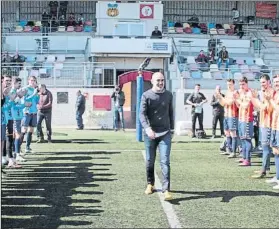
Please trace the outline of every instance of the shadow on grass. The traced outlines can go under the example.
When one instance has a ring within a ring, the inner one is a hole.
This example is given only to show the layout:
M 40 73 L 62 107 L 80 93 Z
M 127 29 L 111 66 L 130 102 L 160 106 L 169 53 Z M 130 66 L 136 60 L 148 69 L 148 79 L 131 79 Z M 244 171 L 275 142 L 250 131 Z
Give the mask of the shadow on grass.
M 87 161 L 96 159 L 87 155 L 83 156 L 79 152 L 77 156 L 59 152 L 57 156 L 44 158 L 47 162 L 39 164 L 32 168 L 33 171 L 28 170 L 23 173 L 24 168 L 28 168 L 28 163 L 33 161 L 31 157 L 21 170 L 7 170 L 7 177 L 2 182 L 4 189 L 2 186 L 2 228 L 63 228 L 70 227 L 79 228 L 77 227 L 87 228 L 91 227 L 95 217 L 101 216 L 104 211 L 101 205 L 100 195 L 104 195 L 104 192 L 98 191 L 94 191 L 94 188 L 98 187 L 100 182 L 116 181 L 112 177 L 118 175 L 113 173 L 106 173 L 101 171 L 109 171 L 110 163 L 92 163 Z M 70 160 L 70 163 L 62 160 Z
M 221 198 L 222 198 L 221 202 L 229 203 L 232 199 L 236 197 L 240 197 L 251 196 L 251 197 L 258 196 L 264 196 L 279 197 L 279 193 L 272 192 L 266 191 L 253 191 L 251 190 L 247 191 L 220 191 L 202 192 L 198 192 L 178 191 L 172 191 L 173 193 L 177 193 L 189 195 L 195 195 L 193 196 L 189 196 L 180 198 L 176 198 L 168 202 L 175 205 L 180 205 L 180 202 L 185 201 L 187 201 L 199 199 Z
M 53 143 L 67 143 L 84 144 L 99 144 L 97 143 L 109 144 L 109 142 L 107 142 L 101 139 L 61 139 L 57 140 L 53 139 L 52 142 Z

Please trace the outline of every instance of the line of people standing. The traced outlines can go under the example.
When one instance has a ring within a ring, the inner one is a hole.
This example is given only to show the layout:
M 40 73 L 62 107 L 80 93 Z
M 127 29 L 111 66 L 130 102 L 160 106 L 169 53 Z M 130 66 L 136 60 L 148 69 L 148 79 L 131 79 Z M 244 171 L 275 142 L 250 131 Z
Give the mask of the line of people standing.
M 52 101 L 52 94 L 46 89 L 46 85 L 42 84 L 38 87 L 36 77 L 32 76 L 29 77 L 27 87 L 21 87 L 22 80 L 17 77 L 13 77 L 5 75 L 2 79 L 1 102 L 1 143 L 2 163 L 3 165 L 7 164 L 7 168 L 21 168 L 20 162 L 26 162 L 25 155 L 33 152 L 31 145 L 34 128 L 37 128 L 38 143 L 43 141 L 43 133 L 41 127 L 41 122 L 45 119 L 47 128 L 48 142 L 51 142 L 51 123 Z M 21 151 L 21 146 L 26 135 L 26 141 L 25 152 Z M 8 160 L 5 158 L 8 154 Z

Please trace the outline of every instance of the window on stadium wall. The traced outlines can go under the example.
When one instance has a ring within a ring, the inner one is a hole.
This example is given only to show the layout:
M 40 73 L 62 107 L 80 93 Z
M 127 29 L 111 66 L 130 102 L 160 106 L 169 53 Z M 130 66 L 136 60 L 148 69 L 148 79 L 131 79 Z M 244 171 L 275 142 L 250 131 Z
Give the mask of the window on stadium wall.
M 57 104 L 68 104 L 68 92 L 57 92 Z

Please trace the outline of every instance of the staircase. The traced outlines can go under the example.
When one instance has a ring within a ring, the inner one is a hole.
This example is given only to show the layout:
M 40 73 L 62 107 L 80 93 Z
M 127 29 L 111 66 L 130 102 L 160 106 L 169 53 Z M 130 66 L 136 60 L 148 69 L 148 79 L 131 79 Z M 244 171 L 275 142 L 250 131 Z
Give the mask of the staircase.
M 262 45 L 262 57 L 266 65 L 268 65 L 272 67 L 278 67 L 279 70 L 279 36 L 274 36 L 268 31 L 262 31 L 264 32 L 260 32 L 260 40 L 261 38 L 263 42 Z

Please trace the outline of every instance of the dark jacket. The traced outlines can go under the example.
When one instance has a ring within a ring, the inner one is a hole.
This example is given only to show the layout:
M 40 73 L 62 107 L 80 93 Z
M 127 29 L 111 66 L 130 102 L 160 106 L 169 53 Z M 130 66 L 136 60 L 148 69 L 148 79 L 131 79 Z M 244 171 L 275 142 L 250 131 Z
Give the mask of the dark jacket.
M 52 107 L 53 98 L 52 93 L 48 90 L 46 88 L 46 92 L 45 93 L 41 93 L 40 95 L 39 102 L 39 107 L 40 105 L 39 111 L 44 112 L 51 111 Z
M 213 114 L 224 114 L 224 107 L 220 104 L 218 100 L 215 96 L 214 94 L 212 97 L 211 103 L 210 103 L 213 108 Z M 224 98 L 224 94 L 220 94 L 223 96 Z
M 117 102 L 116 104 L 117 101 L 119 106 L 123 106 L 125 102 L 125 95 L 123 91 L 119 91 L 119 93 L 113 92 L 113 95 L 112 93 L 111 98 L 113 98 L 115 106 L 117 104 Z
M 223 51 L 222 49 L 219 53 L 219 58 L 223 59 L 222 60 L 230 58 L 229 57 L 228 51 Z
M 76 106 L 76 111 L 78 111 L 82 113 L 85 111 L 85 99 L 84 95 L 80 94 L 82 95 L 80 95 L 77 97 Z

